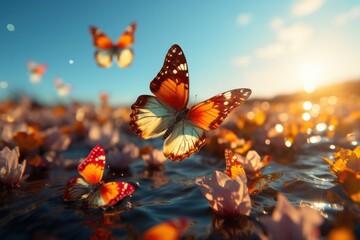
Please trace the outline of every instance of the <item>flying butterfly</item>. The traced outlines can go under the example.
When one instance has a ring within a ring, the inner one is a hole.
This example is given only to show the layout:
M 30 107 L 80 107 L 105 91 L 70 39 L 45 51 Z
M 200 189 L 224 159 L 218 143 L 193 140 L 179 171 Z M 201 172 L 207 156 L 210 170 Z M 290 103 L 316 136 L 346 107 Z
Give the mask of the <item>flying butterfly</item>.
M 180 46 L 175 44 L 169 49 L 162 67 L 160 71 L 150 84 L 150 90 L 156 96 L 146 95 L 141 95 L 131 107 L 132 109 L 130 125 L 134 133 L 143 139 L 153 138 L 162 136 L 164 143 L 163 151 L 165 156 L 173 161 L 180 161 L 199 151 L 206 141 L 206 136 L 205 131 L 216 130 L 232 110 L 233 110 L 245 101 L 251 95 L 251 90 L 246 88 L 234 89 L 217 95 L 190 108 L 187 108 L 189 97 L 189 78 L 188 67 L 185 56 Z
M 274 173 L 263 175 L 259 173 L 255 178 L 249 178 L 249 176 L 247 176 L 245 171 L 241 163 L 238 159 L 237 155 L 229 149 L 227 147 L 225 150 L 225 157 L 226 167 L 225 172 L 230 178 L 234 179 L 240 174 L 244 179 L 244 177 L 249 179 L 247 183 L 248 190 L 250 194 L 257 194 L 259 193 L 269 186 L 271 182 L 275 181 L 280 178 L 283 174 L 281 173 Z
M 58 77 L 54 79 L 54 85 L 57 91 L 58 96 L 63 97 L 64 97 L 70 94 L 72 90 L 72 86 L 69 84 L 64 83 L 62 79 Z
M 79 177 L 71 179 L 67 186 L 63 197 L 64 201 L 74 201 L 84 199 L 86 200 L 89 207 L 96 208 L 100 207 L 105 209 L 113 205 L 123 198 L 133 193 L 136 189 L 130 183 L 122 182 L 110 182 L 104 183 L 102 180 L 105 164 L 105 154 L 104 150 L 101 146 L 97 145 L 92 150 L 88 156 L 78 167 L 78 172 L 83 177 Z
M 47 68 L 47 65 L 45 64 L 37 64 L 37 63 L 33 61 L 29 61 L 27 64 L 27 68 L 29 73 L 29 76 L 31 83 L 35 84 L 40 82 L 43 76 L 44 75 Z
M 116 58 L 118 65 L 123 68 L 130 66 L 132 62 L 134 54 L 131 47 L 134 42 L 134 36 L 137 26 L 135 22 L 128 26 L 123 34 L 119 38 L 115 45 L 108 36 L 98 28 L 94 26 L 90 26 L 90 32 L 92 36 L 94 45 L 97 49 L 94 55 L 95 59 L 99 67 L 109 68 L 112 64 L 113 58 Z

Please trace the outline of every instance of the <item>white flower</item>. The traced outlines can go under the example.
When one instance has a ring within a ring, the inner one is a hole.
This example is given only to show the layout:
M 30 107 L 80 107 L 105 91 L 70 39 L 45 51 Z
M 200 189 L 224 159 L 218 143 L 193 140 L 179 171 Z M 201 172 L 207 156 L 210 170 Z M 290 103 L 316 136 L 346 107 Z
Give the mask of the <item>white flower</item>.
M 20 148 L 16 147 L 12 150 L 10 150 L 7 146 L 0 151 L 0 181 L 3 185 L 10 186 L 15 186 L 21 183 L 25 178 L 23 175 L 26 165 L 26 161 L 25 161 L 21 164 L 18 163 L 20 154 L 18 149 Z
M 271 239 L 284 240 L 290 239 L 299 240 L 305 239 L 308 240 L 313 240 L 318 239 L 319 233 L 320 233 L 319 228 L 323 221 L 323 219 L 320 214 L 315 210 L 308 207 L 299 208 L 295 208 L 286 198 L 286 197 L 279 193 L 277 197 L 277 206 L 273 212 L 271 217 L 267 216 L 259 218 L 262 223 L 263 223 L 270 235 Z
M 152 168 L 160 168 L 164 163 L 167 159 L 164 155 L 162 150 L 156 149 L 150 146 L 146 146 L 142 148 L 141 147 L 140 154 L 141 158 L 143 159 L 146 166 Z
M 246 157 L 243 157 L 242 155 L 235 153 L 239 162 L 241 163 L 246 173 L 250 175 L 255 175 L 261 171 L 261 169 L 268 165 L 270 158 L 269 156 L 265 156 L 263 160 L 261 158 L 257 152 L 253 150 L 251 150 L 247 153 Z
M 69 136 L 61 132 L 61 131 L 58 127 L 54 127 L 48 129 L 43 132 L 44 140 L 43 146 L 48 150 L 61 151 L 66 151 L 71 142 L 71 140 Z
M 88 144 L 92 146 L 95 145 L 100 145 L 104 147 L 104 148 L 108 148 L 118 143 L 120 139 L 120 136 L 119 131 L 113 126 L 115 125 L 110 122 L 108 122 L 101 126 L 100 125 L 96 123 L 92 124 L 89 130 L 88 140 Z
M 224 217 L 238 217 L 242 215 L 249 215 L 251 210 L 251 201 L 246 183 L 246 179 L 239 175 L 235 179 L 231 179 L 229 176 L 224 173 L 219 171 L 216 171 L 209 177 L 196 178 L 196 183 L 200 186 L 200 190 L 207 199 L 210 205 L 214 212 Z
M 112 148 L 107 152 L 106 156 L 108 165 L 112 168 L 119 169 L 124 169 L 136 161 L 139 160 L 139 154 L 140 150 L 139 149 L 135 144 L 131 143 L 126 143 L 121 146 Z

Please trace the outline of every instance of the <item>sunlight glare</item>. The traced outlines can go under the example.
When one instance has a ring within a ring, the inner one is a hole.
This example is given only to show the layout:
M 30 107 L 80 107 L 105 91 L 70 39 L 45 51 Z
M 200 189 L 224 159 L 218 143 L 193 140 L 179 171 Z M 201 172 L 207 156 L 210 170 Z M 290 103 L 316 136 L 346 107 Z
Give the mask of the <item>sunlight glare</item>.
M 323 72 L 322 68 L 319 64 L 310 62 L 308 62 L 300 67 L 299 74 L 300 81 L 303 83 L 304 89 L 305 92 L 310 93 L 314 92 L 314 91 L 321 80 L 323 80 Z

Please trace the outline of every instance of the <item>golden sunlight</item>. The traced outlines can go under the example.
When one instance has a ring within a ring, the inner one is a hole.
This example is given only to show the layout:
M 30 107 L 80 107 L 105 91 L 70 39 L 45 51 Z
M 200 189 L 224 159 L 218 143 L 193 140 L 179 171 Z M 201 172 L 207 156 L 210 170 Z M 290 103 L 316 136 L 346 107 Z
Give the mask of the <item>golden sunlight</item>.
M 304 91 L 308 93 L 312 93 L 323 79 L 324 78 L 324 74 L 322 66 L 315 62 L 308 62 L 300 66 L 299 71 L 299 78 L 300 80 L 303 84 Z

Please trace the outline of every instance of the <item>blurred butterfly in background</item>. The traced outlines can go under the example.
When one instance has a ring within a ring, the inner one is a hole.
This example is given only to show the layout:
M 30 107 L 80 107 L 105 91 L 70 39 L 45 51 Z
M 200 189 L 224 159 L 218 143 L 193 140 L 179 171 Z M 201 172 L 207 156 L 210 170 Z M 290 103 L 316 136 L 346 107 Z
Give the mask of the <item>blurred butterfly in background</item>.
M 155 138 L 161 136 L 165 140 L 163 150 L 165 156 L 173 161 L 180 161 L 199 151 L 206 141 L 206 136 L 205 131 L 216 130 L 232 110 L 233 110 L 245 101 L 251 95 L 251 90 L 246 88 L 235 89 L 217 95 L 190 108 L 187 108 L 189 97 L 189 79 L 188 68 L 184 53 L 180 47 L 175 44 L 168 51 L 163 66 L 160 71 L 150 84 L 150 90 L 156 96 L 144 95 L 139 96 L 135 103 L 131 106 L 132 110 L 130 124 L 133 132 L 143 139 Z
M 33 61 L 29 61 L 27 64 L 27 68 L 29 73 L 30 82 L 34 84 L 39 83 L 44 75 L 47 68 L 47 65 L 45 64 L 37 64 L 37 63 Z
M 72 86 L 69 84 L 65 84 L 61 78 L 55 78 L 54 80 L 54 84 L 57 91 L 58 96 L 63 97 L 69 95 L 72 90 Z
M 250 194 L 257 194 L 259 193 L 269 186 L 271 182 L 275 181 L 280 178 L 283 174 L 281 173 L 273 173 L 264 175 L 260 174 L 253 178 L 250 178 L 246 173 L 242 165 L 239 161 L 238 158 L 234 152 L 227 148 L 225 150 L 225 157 L 226 167 L 225 172 L 230 178 L 234 179 L 239 175 L 244 178 L 248 178 L 247 183 L 248 190 Z
M 130 48 L 134 42 L 134 34 L 137 26 L 136 23 L 132 23 L 132 24 L 128 26 L 124 33 L 120 36 L 116 44 L 113 44 L 110 38 L 98 28 L 94 26 L 90 26 L 90 31 L 93 38 L 93 44 L 97 49 L 94 56 L 97 63 L 100 67 L 108 68 L 112 65 L 112 61 L 115 56 L 117 62 L 120 67 L 124 68 L 129 66 L 132 62 L 134 54 L 132 49 Z
M 89 207 L 96 208 L 100 207 L 104 209 L 115 204 L 123 198 L 133 193 L 136 189 L 130 183 L 122 182 L 112 182 L 104 183 L 102 180 L 105 164 L 105 151 L 101 146 L 97 145 L 92 150 L 88 156 L 78 167 L 78 171 L 81 177 L 71 179 L 66 188 L 64 195 L 64 201 L 74 201 L 84 199 L 86 200 Z

